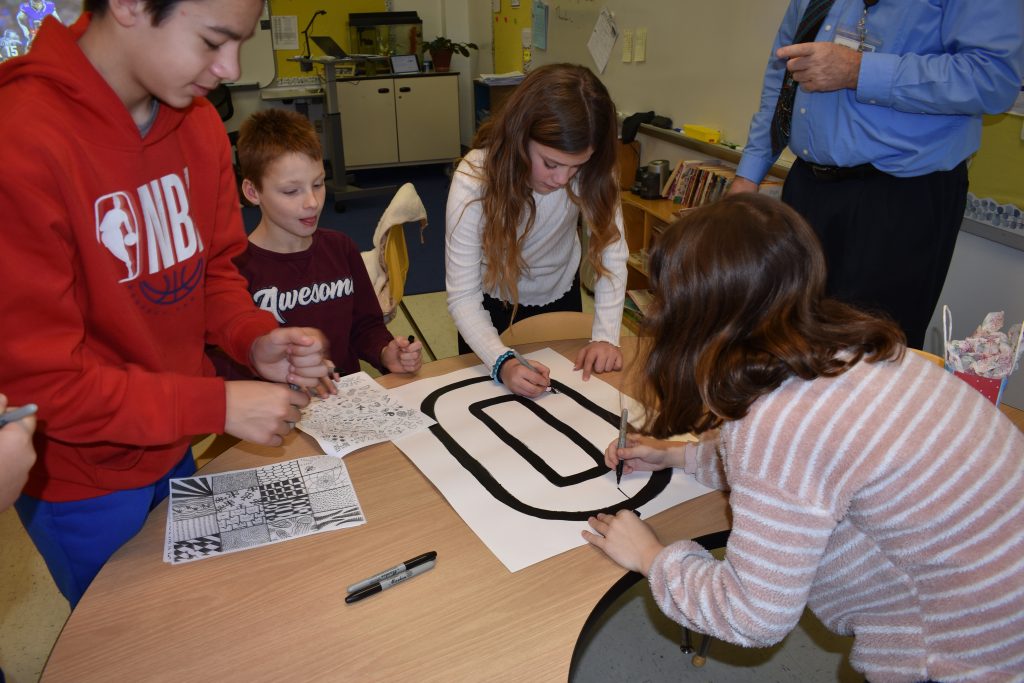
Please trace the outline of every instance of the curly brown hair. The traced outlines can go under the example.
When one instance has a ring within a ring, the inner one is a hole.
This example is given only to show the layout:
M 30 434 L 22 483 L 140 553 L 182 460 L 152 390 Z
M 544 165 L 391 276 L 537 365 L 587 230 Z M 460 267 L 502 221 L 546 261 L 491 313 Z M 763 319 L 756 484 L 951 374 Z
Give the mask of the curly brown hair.
M 483 251 L 488 265 L 483 287 L 498 292 L 514 305 L 518 304 L 517 282 L 527 266 L 521 259 L 521 245 L 534 225 L 536 209 L 529 182 L 531 169 L 528 144 L 532 140 L 542 145 L 573 154 L 592 149 L 593 153 L 567 188 L 570 198 L 580 209 L 590 234 L 587 258 L 599 275 L 607 275 L 607 270 L 600 261 L 600 252 L 619 237 L 615 217 L 619 196 L 615 169 L 617 161 L 617 123 L 615 106 L 602 82 L 587 67 L 571 64 L 551 64 L 533 70 L 513 92 L 502 109 L 481 126 L 472 143 L 473 148 L 487 150 L 483 171 L 482 209 L 484 224 L 482 232 Z M 516 230 L 525 218 L 525 229 L 520 236 Z
M 871 315 L 824 295 L 826 263 L 815 233 L 797 212 L 777 200 L 755 194 L 736 194 L 686 214 L 663 232 L 650 256 L 650 282 L 655 301 L 645 319 L 642 382 L 639 398 L 650 407 L 644 431 L 660 438 L 687 432 L 699 433 L 745 416 L 753 402 L 793 376 L 806 380 L 840 375 L 862 359 L 871 362 L 902 358 L 906 338 L 894 322 Z

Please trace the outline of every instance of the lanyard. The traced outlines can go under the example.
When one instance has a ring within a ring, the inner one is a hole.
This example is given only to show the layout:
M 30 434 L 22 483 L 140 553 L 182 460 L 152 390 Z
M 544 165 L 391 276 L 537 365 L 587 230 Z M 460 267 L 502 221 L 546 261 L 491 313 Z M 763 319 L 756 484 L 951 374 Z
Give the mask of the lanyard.
M 859 47 L 857 51 L 864 52 L 867 35 L 866 28 L 866 23 L 868 11 L 869 8 L 877 4 L 879 0 L 863 0 L 864 9 L 861 17 L 857 25 L 857 28 L 859 40 Z

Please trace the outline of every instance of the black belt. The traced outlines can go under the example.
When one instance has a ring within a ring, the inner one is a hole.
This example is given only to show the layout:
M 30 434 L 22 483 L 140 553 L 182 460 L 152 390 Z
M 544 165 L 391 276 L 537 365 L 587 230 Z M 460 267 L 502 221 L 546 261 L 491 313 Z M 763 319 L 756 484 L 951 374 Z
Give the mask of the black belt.
M 851 167 L 830 166 L 817 164 L 798 158 L 797 162 L 807 166 L 816 179 L 831 182 L 852 179 L 862 179 L 875 176 L 886 175 L 883 171 L 879 170 L 869 163 Z

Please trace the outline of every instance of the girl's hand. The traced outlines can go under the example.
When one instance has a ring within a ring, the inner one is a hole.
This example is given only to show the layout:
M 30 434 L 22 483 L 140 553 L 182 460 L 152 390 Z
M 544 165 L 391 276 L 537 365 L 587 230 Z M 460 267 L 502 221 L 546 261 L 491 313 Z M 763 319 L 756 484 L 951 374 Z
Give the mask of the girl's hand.
M 682 468 L 685 443 L 676 441 L 664 441 L 636 434 L 630 434 L 627 438 L 625 447 L 619 448 L 617 439 L 611 442 L 605 450 L 605 463 L 611 469 L 615 469 L 621 459 L 624 465 L 623 473 L 627 474 L 636 471 L 655 471 L 671 467 Z
M 614 516 L 603 513 L 590 517 L 588 521 L 595 533 L 584 530 L 582 534 L 583 538 L 601 550 L 612 560 L 627 570 L 638 572 L 646 576 L 653 561 L 663 547 L 653 530 L 633 512 L 629 510 L 621 510 Z
M 534 399 L 550 389 L 550 369 L 538 361 L 530 360 L 534 370 L 529 369 L 513 357 L 503 363 L 500 371 L 502 383 L 515 394 Z
M 589 380 L 591 373 L 601 373 L 622 370 L 622 356 L 621 349 L 607 342 L 601 341 L 589 343 L 578 352 L 575 363 L 574 370 L 583 370 L 583 381 Z

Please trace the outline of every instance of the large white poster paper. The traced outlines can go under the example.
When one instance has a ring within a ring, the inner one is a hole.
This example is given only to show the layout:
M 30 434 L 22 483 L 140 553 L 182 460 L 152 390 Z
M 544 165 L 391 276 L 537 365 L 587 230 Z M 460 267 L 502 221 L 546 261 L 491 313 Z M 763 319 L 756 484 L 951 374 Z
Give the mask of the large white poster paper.
M 515 571 L 585 543 L 580 534 L 589 516 L 602 510 L 637 509 L 645 518 L 709 491 L 681 472 L 635 473 L 623 477 L 620 493 L 614 474 L 603 465 L 603 449 L 618 436 L 620 392 L 595 376 L 585 383 L 566 358 L 545 348 L 527 356 L 548 365 L 557 394 L 548 393 L 536 400 L 519 398 L 491 380 L 483 365 L 404 385 L 390 393 L 405 405 L 418 408 L 438 422 L 428 430 L 394 441 L 398 447 L 429 478 L 468 525 L 510 571 Z

